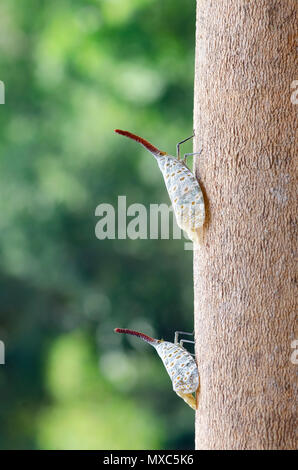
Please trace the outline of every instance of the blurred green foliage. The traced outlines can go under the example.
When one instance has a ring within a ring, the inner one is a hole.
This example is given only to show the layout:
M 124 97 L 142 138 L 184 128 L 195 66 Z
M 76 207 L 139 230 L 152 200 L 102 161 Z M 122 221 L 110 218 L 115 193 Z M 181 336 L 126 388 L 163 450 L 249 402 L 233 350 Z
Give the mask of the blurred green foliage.
M 144 204 L 169 202 L 156 162 L 143 148 L 113 133 L 115 127 L 130 130 L 147 138 L 162 149 L 174 153 L 176 143 L 192 133 L 195 1 L 145 0 L 0 0 L 0 78 L 6 85 L 6 104 L 0 107 L 0 152 L 1 208 L 0 272 L 1 286 L 0 338 L 6 344 L 6 366 L 0 366 L 0 447 L 4 449 L 176 449 L 193 448 L 193 411 L 171 391 L 171 383 L 155 351 L 146 344 L 113 333 L 113 327 L 130 327 L 172 341 L 176 329 L 193 330 L 192 252 L 183 250 L 183 240 L 98 240 L 95 236 L 95 207 L 102 202 L 117 205 L 118 195 L 127 195 L 127 205 L 137 202 Z M 190 151 L 191 144 L 187 144 L 184 151 Z

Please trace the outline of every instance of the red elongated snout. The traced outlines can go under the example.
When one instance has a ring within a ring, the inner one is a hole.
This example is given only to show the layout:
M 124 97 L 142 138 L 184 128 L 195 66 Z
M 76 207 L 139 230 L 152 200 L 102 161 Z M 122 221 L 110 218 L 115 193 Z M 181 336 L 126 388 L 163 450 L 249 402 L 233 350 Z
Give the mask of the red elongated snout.
M 129 334 L 135 336 L 136 336 L 145 341 L 149 343 L 153 343 L 157 342 L 157 340 L 145 334 L 129 329 L 118 328 L 114 329 L 114 332 L 119 333 Z
M 140 143 L 155 156 L 166 155 L 166 152 L 164 152 L 160 150 L 151 144 L 151 143 L 144 139 L 128 131 L 121 130 L 119 129 L 115 129 L 115 132 L 119 134 L 127 137 Z

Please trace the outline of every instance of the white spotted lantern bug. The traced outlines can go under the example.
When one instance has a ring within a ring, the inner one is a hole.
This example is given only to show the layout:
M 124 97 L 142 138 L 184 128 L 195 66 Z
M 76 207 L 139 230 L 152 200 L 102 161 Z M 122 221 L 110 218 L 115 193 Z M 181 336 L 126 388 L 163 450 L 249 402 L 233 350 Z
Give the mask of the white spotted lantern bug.
M 123 333 L 137 336 L 154 347 L 161 358 L 166 369 L 171 379 L 173 385 L 173 389 L 192 409 L 196 410 L 196 397 L 192 395 L 197 391 L 199 384 L 199 375 L 196 363 L 194 357 L 183 346 L 183 342 L 194 343 L 194 341 L 184 340 L 178 341 L 178 335 L 183 334 L 192 335 L 192 333 L 181 332 L 179 331 L 175 332 L 175 336 L 174 343 L 162 340 L 158 340 L 139 332 L 128 329 L 117 328 L 113 331 L 117 333 Z
M 199 243 L 200 239 L 198 229 L 203 226 L 205 218 L 205 206 L 202 191 L 196 178 L 186 164 L 186 157 L 200 153 L 186 153 L 181 161 L 180 156 L 180 145 L 194 137 L 194 135 L 185 139 L 177 144 L 177 158 L 167 154 L 166 152 L 161 151 L 144 139 L 130 132 L 117 129 L 114 132 L 132 139 L 142 144 L 147 150 L 153 154 L 156 159 L 163 176 L 168 193 L 172 203 L 178 226 L 187 233 L 190 239 L 195 243 Z

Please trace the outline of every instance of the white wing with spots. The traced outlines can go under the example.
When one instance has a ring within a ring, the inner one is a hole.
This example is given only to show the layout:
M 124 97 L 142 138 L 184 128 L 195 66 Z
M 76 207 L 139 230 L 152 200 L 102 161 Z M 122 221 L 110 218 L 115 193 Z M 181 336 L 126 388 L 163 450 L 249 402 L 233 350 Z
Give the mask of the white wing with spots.
M 197 241 L 196 230 L 203 226 L 205 218 L 205 208 L 203 196 L 201 189 L 197 180 L 193 174 L 183 162 L 171 156 L 161 156 L 157 158 L 159 167 L 163 175 L 164 179 L 172 204 L 178 225 L 181 229 L 186 231 L 192 241 Z
M 197 390 L 199 383 L 199 376 L 196 362 L 189 352 L 184 349 L 183 347 L 167 341 L 163 341 L 154 346 L 162 360 L 167 371 L 173 383 L 173 389 L 175 392 L 192 393 Z
M 194 242 L 198 242 L 198 237 L 197 230 L 203 226 L 205 218 L 205 209 L 203 195 L 201 189 L 197 180 L 193 174 L 184 163 L 184 162 L 160 150 L 144 139 L 128 131 L 116 129 L 115 132 L 141 143 L 149 152 L 153 154 L 157 161 L 164 178 L 165 183 L 170 197 L 178 225 L 181 229 L 186 231 L 190 239 Z

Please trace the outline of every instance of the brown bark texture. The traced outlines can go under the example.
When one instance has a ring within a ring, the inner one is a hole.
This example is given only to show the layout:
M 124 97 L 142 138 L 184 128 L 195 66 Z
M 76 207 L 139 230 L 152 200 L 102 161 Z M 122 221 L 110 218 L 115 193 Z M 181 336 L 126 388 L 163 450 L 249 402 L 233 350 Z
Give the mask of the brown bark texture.
M 207 219 L 203 229 L 201 246 L 194 252 L 194 282 L 196 349 L 200 380 L 196 418 L 196 449 L 294 449 L 297 445 L 295 437 L 295 386 L 298 366 L 291 362 L 291 344 L 295 337 L 295 267 L 294 263 L 295 237 L 294 226 L 297 213 L 295 194 L 295 129 L 298 106 L 293 99 L 292 83 L 296 78 L 297 0 L 217 0 L 197 0 L 196 53 L 194 117 L 195 135 L 195 151 L 203 150 L 195 162 L 196 174 L 202 185 L 207 209 Z

